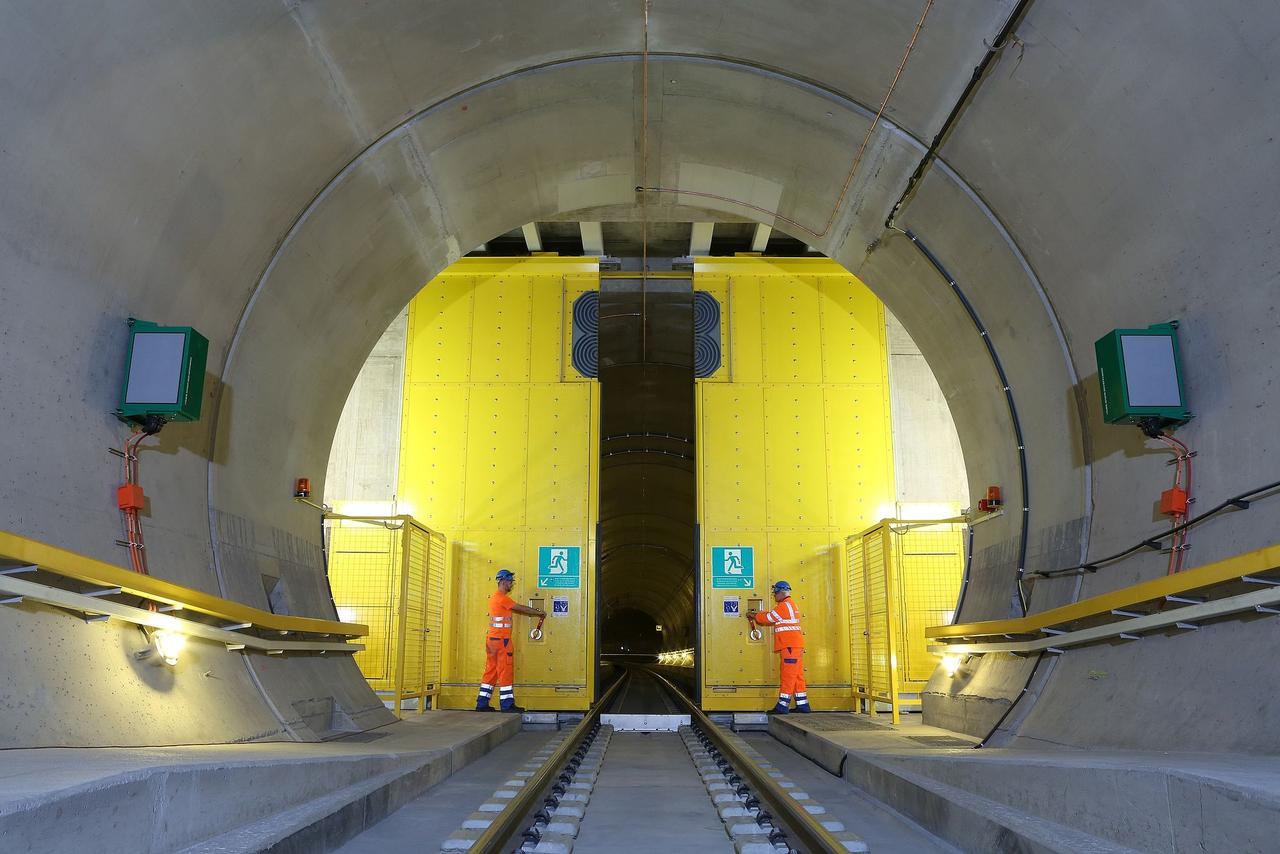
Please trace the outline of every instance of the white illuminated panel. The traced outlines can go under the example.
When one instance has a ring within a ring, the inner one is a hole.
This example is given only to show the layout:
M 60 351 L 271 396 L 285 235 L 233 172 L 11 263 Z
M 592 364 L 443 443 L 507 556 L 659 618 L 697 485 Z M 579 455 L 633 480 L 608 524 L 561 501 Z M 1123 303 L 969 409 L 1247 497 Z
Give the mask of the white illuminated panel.
M 1129 405 L 1136 407 L 1177 407 L 1182 405 L 1178 382 L 1172 337 L 1161 335 L 1126 336 L 1122 334 L 1121 339 Z
M 178 403 L 186 336 L 181 333 L 160 333 L 136 332 L 133 337 L 133 346 L 125 397 L 125 404 L 148 405 L 172 405 Z

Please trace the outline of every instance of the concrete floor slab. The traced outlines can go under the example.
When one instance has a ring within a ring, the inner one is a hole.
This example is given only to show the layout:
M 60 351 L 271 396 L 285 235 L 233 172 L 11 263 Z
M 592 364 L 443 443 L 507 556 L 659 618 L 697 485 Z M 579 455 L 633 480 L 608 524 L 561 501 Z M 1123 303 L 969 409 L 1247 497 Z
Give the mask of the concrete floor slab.
M 612 738 L 592 800 L 580 828 L 575 850 L 579 852 L 612 852 L 621 853 L 663 851 L 734 852 L 733 847 L 679 736 L 672 733 L 616 733 Z
M 816 716 L 811 721 L 773 720 L 771 730 L 784 743 L 923 821 L 928 827 L 971 849 L 1003 827 L 1008 837 L 1027 834 L 1023 842 L 1043 844 L 1046 850 L 1066 850 L 1084 845 L 1177 854 L 1193 851 L 1259 852 L 1273 850 L 1273 829 L 1280 824 L 1280 766 L 1271 757 L 1141 751 L 1002 748 L 931 747 L 925 728 L 913 721 L 900 726 L 843 727 Z M 1070 838 L 1066 830 L 1087 835 L 1088 839 Z
M 309 850 L 327 850 L 517 733 L 519 719 L 442 711 L 413 717 L 355 738 L 322 743 L 263 743 L 155 748 L 32 749 L 6 751 L 0 767 L 0 830 L 6 849 L 53 854 L 80 851 L 109 837 L 125 851 L 168 852 L 206 845 L 210 851 L 257 850 L 295 837 L 308 840 Z
M 521 732 L 454 775 L 445 782 L 428 790 L 377 825 L 373 826 L 338 849 L 339 854 L 384 854 L 389 851 L 434 851 L 459 828 L 464 828 L 479 808 L 510 773 L 510 767 L 526 762 L 555 732 Z

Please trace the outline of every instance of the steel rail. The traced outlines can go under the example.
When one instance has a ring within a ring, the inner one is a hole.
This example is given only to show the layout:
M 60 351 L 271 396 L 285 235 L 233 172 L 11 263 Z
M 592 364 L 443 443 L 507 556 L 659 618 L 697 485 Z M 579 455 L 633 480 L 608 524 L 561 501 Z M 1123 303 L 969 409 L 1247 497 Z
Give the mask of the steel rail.
M 486 854 L 502 854 L 520 846 L 516 841 L 532 822 L 534 815 L 543 804 L 546 794 L 578 747 L 591 731 L 594 724 L 612 700 L 626 679 L 625 677 L 617 680 L 588 711 L 561 745 L 502 811 L 496 814 L 494 820 L 468 851 Z
M 651 670 L 650 674 L 664 684 L 676 700 L 689 714 L 694 725 L 702 730 L 758 797 L 787 835 L 790 846 L 810 854 L 837 852 L 847 852 L 847 848 L 813 816 L 797 803 L 725 735 L 691 700 L 666 678 Z

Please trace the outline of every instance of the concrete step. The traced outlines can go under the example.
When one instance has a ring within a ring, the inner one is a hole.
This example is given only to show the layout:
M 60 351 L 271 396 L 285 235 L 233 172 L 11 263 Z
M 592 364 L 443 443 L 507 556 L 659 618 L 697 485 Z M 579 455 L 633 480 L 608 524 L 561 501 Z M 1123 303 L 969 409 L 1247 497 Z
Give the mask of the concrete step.
M 985 854 L 1135 854 L 1141 849 L 1129 848 L 942 783 L 925 776 L 878 762 L 866 756 L 850 753 L 844 764 L 844 777 L 876 798 L 917 821 L 929 830 L 965 850 Z

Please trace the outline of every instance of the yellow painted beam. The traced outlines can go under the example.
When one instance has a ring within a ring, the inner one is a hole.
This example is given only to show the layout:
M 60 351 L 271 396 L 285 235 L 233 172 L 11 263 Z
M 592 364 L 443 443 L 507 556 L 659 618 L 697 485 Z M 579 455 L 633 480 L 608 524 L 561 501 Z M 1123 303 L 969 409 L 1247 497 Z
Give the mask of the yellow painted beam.
M 465 257 L 454 262 L 436 278 L 458 276 L 492 276 L 506 273 L 525 276 L 549 274 L 596 273 L 599 269 L 599 259 L 574 256 L 536 255 L 528 257 Z
M 259 628 L 281 631 L 360 637 L 368 634 L 368 626 L 306 617 L 278 615 L 133 571 L 5 531 L 0 531 L 0 556 L 22 563 L 36 566 L 43 571 L 102 587 L 119 587 L 122 592 L 226 620 L 230 624 L 248 623 Z
M 1275 545 L 1171 575 L 1163 576 L 1057 608 L 1015 619 L 929 627 L 925 631 L 927 638 L 971 637 L 1038 633 L 1041 629 L 1060 625 L 1174 595 L 1182 594 L 1252 575 L 1280 569 L 1280 545 Z

